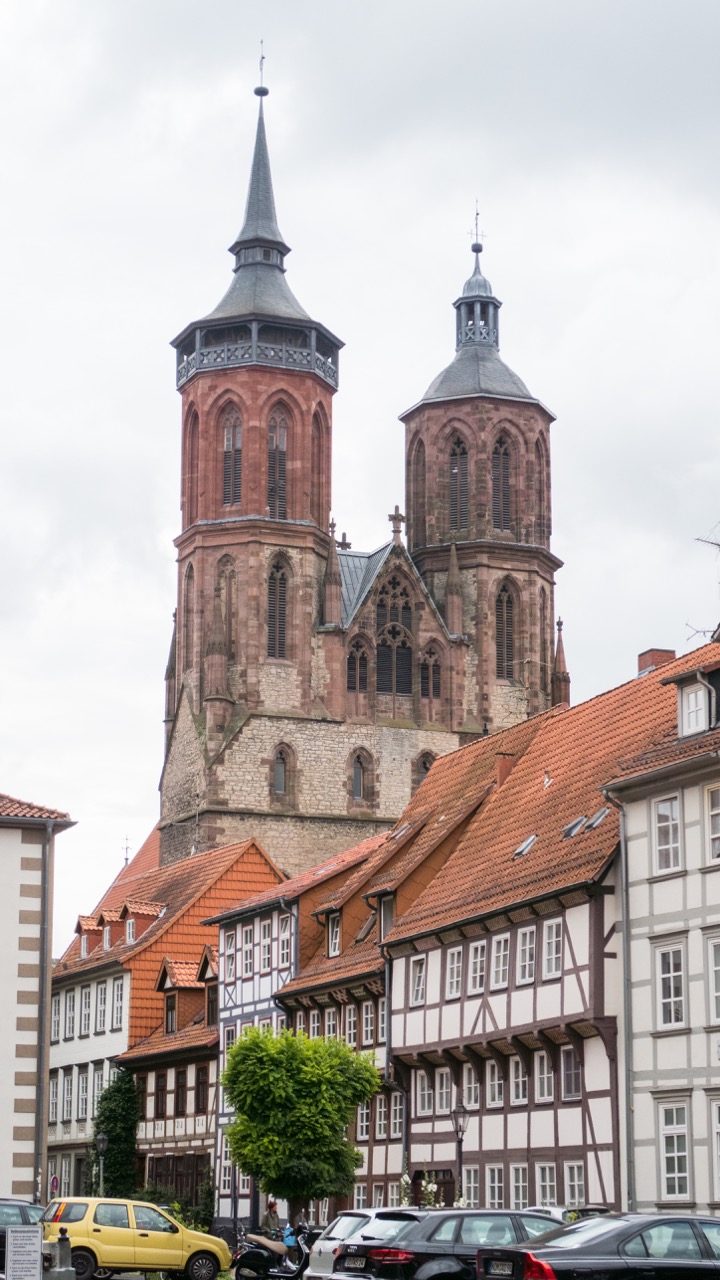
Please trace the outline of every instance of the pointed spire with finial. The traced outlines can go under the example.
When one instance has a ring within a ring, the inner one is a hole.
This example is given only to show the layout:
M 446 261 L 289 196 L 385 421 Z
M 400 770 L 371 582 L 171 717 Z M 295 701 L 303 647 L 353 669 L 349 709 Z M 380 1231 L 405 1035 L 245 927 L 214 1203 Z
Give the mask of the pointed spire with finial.
M 567 667 L 562 633 L 563 629 L 563 619 L 557 618 L 557 638 L 552 678 L 552 705 L 570 704 L 570 677 Z
M 448 630 L 451 635 L 460 635 L 462 631 L 462 588 L 455 540 L 451 544 L 447 579 L 446 584 L 445 619 Z

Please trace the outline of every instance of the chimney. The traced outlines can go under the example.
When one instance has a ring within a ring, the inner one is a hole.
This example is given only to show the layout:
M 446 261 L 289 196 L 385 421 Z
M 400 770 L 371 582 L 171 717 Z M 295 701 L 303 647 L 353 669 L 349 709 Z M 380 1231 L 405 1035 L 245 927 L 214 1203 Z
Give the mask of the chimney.
M 655 669 L 675 660 L 676 654 L 674 650 L 656 648 L 652 648 L 642 652 L 638 656 L 638 675 L 643 675 Z
M 499 752 L 496 757 L 496 780 L 498 788 L 502 786 L 509 776 L 515 764 L 515 756 L 512 754 Z

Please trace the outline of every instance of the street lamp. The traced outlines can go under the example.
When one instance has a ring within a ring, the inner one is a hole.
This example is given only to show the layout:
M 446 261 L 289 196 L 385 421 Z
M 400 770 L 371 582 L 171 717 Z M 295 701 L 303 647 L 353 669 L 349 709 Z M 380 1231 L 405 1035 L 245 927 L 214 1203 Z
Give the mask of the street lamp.
M 463 1167 L 463 1146 L 464 1136 L 468 1126 L 470 1116 L 468 1110 L 460 1099 L 452 1113 L 452 1118 L 457 1144 L 457 1197 L 462 1197 L 463 1193 L 462 1181 Z
M 108 1146 L 108 1138 L 106 1134 L 101 1132 L 96 1135 L 95 1144 L 99 1159 L 99 1195 L 104 1196 L 104 1159 Z

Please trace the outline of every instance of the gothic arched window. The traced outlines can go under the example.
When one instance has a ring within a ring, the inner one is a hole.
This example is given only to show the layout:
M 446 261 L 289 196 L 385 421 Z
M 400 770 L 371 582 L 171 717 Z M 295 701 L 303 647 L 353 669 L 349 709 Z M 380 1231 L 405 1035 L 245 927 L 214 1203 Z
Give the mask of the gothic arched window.
M 235 567 L 230 557 L 223 557 L 218 566 L 218 585 L 220 589 L 220 601 L 222 615 L 225 627 L 227 652 L 228 659 L 232 661 L 236 658 L 237 646 L 237 592 Z
M 194 569 L 191 563 L 185 577 L 183 621 L 183 669 L 188 670 L 193 666 L 194 652 L 195 597 L 195 582 Z
M 543 543 L 549 533 L 546 509 L 546 477 L 545 452 L 539 439 L 535 446 L 535 494 L 536 516 L 536 538 L 539 543 Z
M 409 631 L 412 625 L 412 609 L 408 590 L 397 577 L 393 576 L 380 590 L 378 594 L 376 608 L 376 625 L 379 630 L 389 623 L 398 622 Z
M 286 619 L 287 597 L 287 573 L 282 561 L 278 560 L 272 566 L 268 580 L 268 602 L 267 615 L 268 637 L 268 657 L 280 659 L 286 658 Z
M 365 798 L 365 765 L 362 756 L 358 754 L 354 757 L 353 764 L 353 800 L 361 800 Z
M 234 405 L 228 405 L 222 414 L 221 427 L 223 442 L 223 506 L 240 504 L 241 496 L 242 462 L 242 420 L 239 412 Z
M 376 682 L 377 692 L 401 695 L 411 695 L 413 690 L 412 667 L 413 656 L 411 642 L 400 627 L 392 625 L 384 631 L 378 641 L 376 651 Z
M 426 541 L 426 455 L 424 443 L 422 439 L 417 442 L 412 461 L 412 490 L 411 535 L 413 546 L 424 546 Z
M 372 808 L 375 803 L 375 765 L 372 757 L 364 748 L 356 748 L 347 761 L 347 785 L 350 809 L 359 807 L 365 809 Z
M 514 679 L 515 652 L 514 647 L 514 603 L 512 595 L 507 585 L 503 585 L 496 598 L 495 612 L 496 630 L 496 673 L 499 678 Z
M 286 466 L 288 423 L 288 416 L 283 406 L 279 405 L 273 409 L 269 419 L 268 431 L 268 511 L 272 519 L 286 519 L 287 507 L 286 482 Z
M 506 440 L 501 436 L 496 443 L 492 453 L 492 508 L 493 528 L 501 530 L 507 530 L 511 529 L 510 510 L 510 448 Z
M 441 692 L 441 671 L 439 655 L 431 648 L 423 657 L 420 666 L 420 691 L 421 697 L 432 701 L 439 700 Z
M 367 652 L 361 641 L 357 640 L 351 644 L 347 660 L 347 692 L 355 692 L 366 693 L 368 685 L 368 661 Z
M 199 445 L 199 422 L 197 413 L 193 413 L 189 423 L 187 441 L 187 453 L 186 458 L 187 464 L 186 487 L 187 501 L 186 524 L 190 525 L 196 521 L 198 516 L 198 467 Z
M 468 525 L 468 461 L 467 448 L 462 438 L 457 437 L 451 446 L 449 459 L 450 501 L 450 528 L 454 530 L 466 529 Z
M 274 792 L 276 796 L 284 796 L 287 791 L 287 785 L 288 761 L 286 752 L 282 747 L 276 752 L 274 761 L 273 784 Z
M 319 416 L 315 414 L 312 421 L 311 446 L 310 495 L 310 514 L 312 519 L 319 527 L 324 528 L 322 513 L 322 464 L 323 458 L 322 443 L 323 435 L 322 426 Z

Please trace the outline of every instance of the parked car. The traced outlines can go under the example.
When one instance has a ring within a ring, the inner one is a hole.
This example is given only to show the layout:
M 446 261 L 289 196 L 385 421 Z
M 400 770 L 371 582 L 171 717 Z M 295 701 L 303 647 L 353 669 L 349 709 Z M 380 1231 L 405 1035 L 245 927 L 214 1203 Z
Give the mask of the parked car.
M 5 1273 L 6 1232 L 7 1226 L 22 1225 L 36 1225 L 40 1220 L 43 1213 L 43 1207 L 28 1201 L 7 1198 L 9 1199 L 0 1199 L 0 1272 Z
M 513 1244 L 546 1234 L 555 1224 L 545 1215 L 522 1211 L 454 1209 L 435 1209 L 425 1213 L 420 1221 L 410 1223 L 391 1241 L 362 1240 L 355 1234 L 338 1247 L 333 1274 L 345 1276 L 358 1273 L 387 1280 L 452 1280 L 456 1277 L 467 1280 L 475 1275 L 477 1245 L 490 1241 L 500 1244 Z
M 149 1203 L 109 1198 L 71 1197 L 51 1201 L 43 1215 L 44 1239 L 57 1241 L 61 1225 L 67 1229 L 77 1280 L 89 1280 L 98 1270 L 118 1272 L 147 1271 L 167 1271 L 172 1278 L 182 1277 L 186 1280 L 214 1280 L 219 1270 L 228 1270 L 231 1260 L 231 1253 L 225 1241 L 217 1237 L 190 1229 L 175 1221 L 170 1214 Z
M 409 1224 L 425 1217 L 429 1210 L 406 1207 L 396 1208 L 367 1208 L 363 1210 L 349 1210 L 340 1214 L 319 1234 L 312 1247 L 307 1276 L 316 1280 L 323 1280 L 332 1273 L 335 1255 L 340 1244 L 350 1238 L 363 1236 L 387 1240 L 395 1237 L 399 1231 Z
M 551 1231 L 540 1239 L 510 1248 L 495 1246 L 488 1242 L 477 1249 L 477 1278 L 500 1277 L 510 1280 L 567 1280 L 571 1277 L 622 1275 L 625 1280 L 655 1277 L 676 1280 L 683 1275 L 720 1275 L 720 1219 L 671 1214 L 610 1214 L 586 1218 Z

